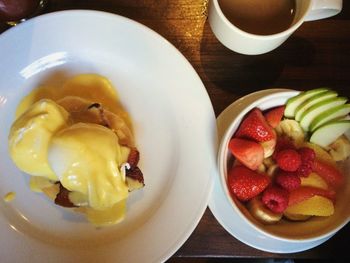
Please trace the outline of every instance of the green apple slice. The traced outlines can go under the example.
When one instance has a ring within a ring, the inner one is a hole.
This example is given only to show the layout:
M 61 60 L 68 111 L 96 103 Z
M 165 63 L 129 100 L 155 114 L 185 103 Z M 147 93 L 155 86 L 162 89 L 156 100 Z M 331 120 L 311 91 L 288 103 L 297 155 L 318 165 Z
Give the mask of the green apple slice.
M 316 89 L 313 89 L 308 91 L 302 92 L 300 94 L 289 99 L 286 104 L 286 108 L 284 113 L 285 117 L 292 118 L 295 116 L 295 112 L 296 108 L 300 105 L 305 101 L 311 97 L 317 94 L 329 91 L 327 88 L 320 88 Z
M 332 121 L 325 124 L 320 127 L 311 135 L 310 140 L 311 143 L 314 143 L 323 147 L 326 147 L 332 143 L 339 137 L 350 129 L 350 120 L 341 120 L 337 121 Z
M 327 122 L 340 118 L 346 117 L 350 112 L 350 104 L 343 104 L 345 105 L 340 105 L 325 111 L 314 119 L 311 123 L 309 128 L 311 132 L 315 131 L 316 129 Z
M 343 134 L 348 138 L 346 139 L 350 140 L 350 129 L 348 130 Z
M 300 121 L 300 125 L 303 129 L 305 131 L 309 131 L 309 128 L 312 121 L 321 114 L 325 111 L 340 105 L 342 105 L 346 103 L 347 99 L 346 97 L 337 97 L 335 98 L 331 98 L 324 101 L 322 101 L 314 105 L 304 112 L 301 117 Z
M 347 130 L 344 134 L 346 138 L 350 141 L 350 130 Z M 346 116 L 341 120 L 350 120 L 350 115 L 346 115 L 348 116 Z
M 319 102 L 323 101 L 330 98 L 337 97 L 337 92 L 333 91 L 329 91 L 325 92 L 319 93 L 313 96 L 306 100 L 296 108 L 295 113 L 295 119 L 296 121 L 300 121 L 300 118 L 305 111 L 311 107 Z

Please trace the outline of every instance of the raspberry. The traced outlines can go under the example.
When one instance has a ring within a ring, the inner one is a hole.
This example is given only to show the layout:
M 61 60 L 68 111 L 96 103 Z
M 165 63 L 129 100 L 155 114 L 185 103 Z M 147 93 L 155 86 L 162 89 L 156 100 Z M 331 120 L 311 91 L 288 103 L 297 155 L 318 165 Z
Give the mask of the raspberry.
M 291 191 L 297 189 L 301 184 L 301 180 L 299 176 L 295 173 L 287 172 L 280 172 L 276 177 L 276 183 L 286 190 Z
M 288 137 L 285 137 L 281 136 L 283 137 L 278 137 L 277 143 L 276 148 L 277 146 L 277 150 L 291 149 L 295 149 L 295 147 L 293 143 Z
M 262 197 L 262 201 L 266 207 L 267 206 L 272 212 L 277 213 L 281 213 L 287 208 L 289 200 L 289 192 L 286 190 L 280 187 L 276 186 L 274 186 L 267 188 L 263 193 Z
M 301 147 L 303 148 L 298 149 L 298 153 L 300 154 L 302 162 L 304 162 L 305 160 L 305 162 L 309 161 L 313 162 L 315 159 L 316 155 L 314 150 L 310 148 L 306 147 Z
M 301 164 L 301 157 L 299 153 L 295 150 L 291 149 L 286 149 L 281 151 L 280 151 L 276 154 L 276 158 L 275 158 L 278 165 L 282 170 L 292 172 L 297 171 Z
M 311 173 L 313 169 L 313 165 L 316 155 L 313 149 L 307 147 L 303 147 L 298 150 L 298 151 L 301 157 L 301 164 L 297 171 L 297 174 L 302 177 L 307 177 Z
M 306 162 L 302 162 L 302 163 L 296 172 L 297 172 L 298 176 L 303 177 L 307 177 L 312 173 L 313 169 L 313 162 L 308 161 Z
M 292 141 L 287 137 L 278 137 L 273 156 L 274 160 L 275 159 L 278 152 L 287 149 L 295 149 L 295 147 Z

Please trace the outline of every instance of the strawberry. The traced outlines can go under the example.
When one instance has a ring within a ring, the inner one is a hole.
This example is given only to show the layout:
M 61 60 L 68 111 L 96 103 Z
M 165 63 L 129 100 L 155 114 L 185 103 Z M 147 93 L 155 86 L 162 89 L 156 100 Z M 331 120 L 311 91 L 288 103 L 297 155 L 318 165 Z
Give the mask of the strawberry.
M 280 107 L 276 107 L 266 112 L 264 115 L 267 122 L 272 128 L 276 128 L 278 126 L 284 115 L 285 106 L 278 106 Z
M 289 196 L 289 201 L 288 205 L 290 206 L 299 203 L 308 199 L 316 195 L 325 197 L 333 201 L 335 200 L 335 196 L 337 194 L 332 190 L 326 190 L 319 188 L 308 186 L 302 186 L 292 191 L 290 191 Z
M 244 166 L 233 166 L 230 170 L 228 176 L 228 186 L 230 193 L 236 196 L 239 200 L 244 201 L 250 200 L 259 194 L 268 186 L 270 182 L 270 178 L 266 175 L 255 172 Z
M 264 156 L 264 151 L 262 146 L 258 143 L 250 140 L 236 138 L 232 138 L 234 139 L 231 139 L 228 146 L 231 152 L 235 157 L 237 159 L 243 164 L 249 168 L 253 170 L 255 170 L 262 164 Z
M 331 187 L 337 188 L 341 186 L 344 180 L 344 178 L 341 172 L 334 166 L 316 159 L 315 159 L 312 166 L 313 171 L 316 173 L 326 181 L 328 185 L 333 186 Z
M 235 137 L 252 139 L 258 142 L 268 141 L 276 137 L 275 136 L 275 135 L 272 128 L 266 121 L 260 109 L 256 108 L 254 108 L 254 109 L 250 111 L 240 125 L 236 133 Z

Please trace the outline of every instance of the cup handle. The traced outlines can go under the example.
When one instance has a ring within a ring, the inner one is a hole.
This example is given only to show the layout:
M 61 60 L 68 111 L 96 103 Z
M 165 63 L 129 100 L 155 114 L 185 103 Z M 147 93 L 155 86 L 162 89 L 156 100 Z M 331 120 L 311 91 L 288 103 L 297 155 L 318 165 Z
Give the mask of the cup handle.
M 308 13 L 305 18 L 305 21 L 310 21 L 322 19 L 330 17 L 335 15 L 339 13 L 342 9 L 342 0 L 312 0 L 311 3 L 311 7 Z

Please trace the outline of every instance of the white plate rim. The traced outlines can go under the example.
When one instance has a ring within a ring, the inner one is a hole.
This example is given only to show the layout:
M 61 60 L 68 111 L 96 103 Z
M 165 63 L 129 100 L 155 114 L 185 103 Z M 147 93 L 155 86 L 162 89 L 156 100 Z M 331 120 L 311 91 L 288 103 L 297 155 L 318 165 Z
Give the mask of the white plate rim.
M 209 109 L 212 119 L 208 120 L 208 123 L 213 123 L 213 129 L 215 125 L 215 130 L 209 132 L 215 133 L 216 131 L 215 115 L 208 95 L 204 86 L 196 72 L 187 60 L 176 48 L 160 35 L 149 28 L 137 22 L 127 18 L 113 14 L 99 11 L 85 10 L 71 10 L 69 11 L 61 11 L 43 15 L 32 19 L 27 22 L 22 24 L 17 27 L 7 31 L 0 35 L 0 46 L 2 40 L 18 31 L 23 30 L 31 24 L 40 21 L 44 21 L 48 19 L 53 19 L 57 17 L 70 15 L 79 16 L 79 15 L 86 16 L 92 16 L 105 17 L 109 19 L 123 20 L 127 23 L 132 24 L 153 37 L 158 39 L 158 41 L 162 41 L 165 46 L 177 54 L 186 66 L 188 70 L 190 70 L 193 77 L 198 82 L 202 83 L 202 93 L 205 99 L 204 103 L 211 108 Z M 180 247 L 187 239 L 196 227 L 206 208 L 212 187 L 212 182 L 211 177 L 209 174 L 203 182 L 202 189 L 203 197 L 197 210 L 195 213 L 196 215 L 191 222 L 188 222 L 188 224 L 182 232 L 179 239 L 174 241 L 163 253 L 158 255 L 156 261 L 164 261 L 177 251 Z M 209 143 L 215 148 L 213 154 L 213 163 L 209 164 L 210 168 L 209 170 L 215 170 L 212 168 L 216 168 L 216 141 Z M 147 258 L 145 258 L 146 262 Z

